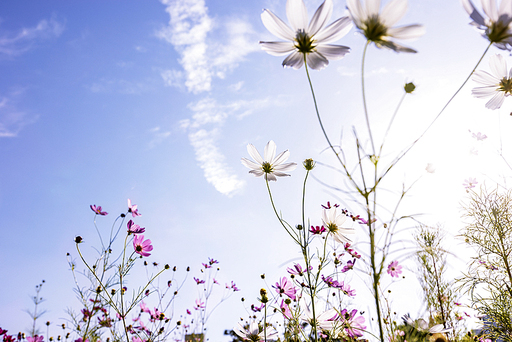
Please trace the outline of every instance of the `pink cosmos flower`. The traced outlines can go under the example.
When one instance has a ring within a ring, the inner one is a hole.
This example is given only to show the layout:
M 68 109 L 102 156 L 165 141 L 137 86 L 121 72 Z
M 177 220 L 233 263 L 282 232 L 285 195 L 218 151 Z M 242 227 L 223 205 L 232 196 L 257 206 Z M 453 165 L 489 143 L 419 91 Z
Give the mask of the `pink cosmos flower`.
M 193 277 L 193 278 L 197 285 L 202 284 L 206 283 L 205 282 L 204 280 L 199 279 L 195 277 Z
M 288 304 L 287 305 L 283 299 L 280 306 L 281 311 L 285 318 L 290 319 L 292 318 L 292 314 Z
M 346 243 L 344 247 L 347 252 L 353 257 L 358 259 L 361 258 L 361 255 L 360 255 L 355 251 L 351 248 L 349 247 L 352 246 L 348 243 Z
M 251 306 L 251 310 L 254 312 L 262 312 L 260 311 L 264 308 L 265 304 L 263 303 L 258 307 L 253 304 Z
M 354 318 L 357 312 L 357 309 L 353 309 L 349 314 L 346 308 L 340 312 L 340 319 L 346 332 L 348 336 L 352 338 L 360 337 L 363 335 L 363 331 L 367 328 L 363 324 L 365 321 L 365 317 L 361 316 Z
M 402 266 L 400 265 L 398 265 L 398 261 L 396 260 L 395 260 L 388 265 L 388 268 L 387 273 L 391 275 L 393 277 L 397 277 L 397 278 L 400 276 L 398 275 L 402 273 Z
M 218 261 L 212 258 L 209 258 L 209 264 L 211 265 L 220 263 Z
M 220 285 L 218 281 L 214 278 L 213 279 L 213 283 L 219 285 Z
M 326 231 L 326 228 L 323 226 L 311 226 L 310 231 L 313 235 L 320 235 Z
M 472 188 L 474 188 L 477 183 L 478 185 L 478 183 L 475 178 L 471 178 L 471 177 L 465 180 L 464 181 L 463 185 L 466 189 L 466 191 L 467 191 Z
M 28 342 L 43 342 L 44 338 L 43 336 L 34 335 L 33 337 L 28 337 L 26 338 Z
M 356 293 L 356 291 L 355 289 L 351 289 L 349 285 L 344 283 L 343 281 L 339 284 L 338 288 L 346 295 L 350 297 L 355 297 Z
M 200 301 L 200 299 L 196 299 L 195 301 L 196 305 L 194 308 L 196 310 L 204 309 L 205 307 L 205 303 Z
M 356 260 L 355 258 L 353 261 L 351 260 L 348 261 L 346 265 L 345 265 L 341 271 L 343 273 L 348 272 L 346 271 L 352 270 L 355 264 Z
M 191 311 L 188 309 L 187 308 L 186 313 L 189 315 L 191 315 Z
M 143 341 L 140 337 L 134 336 L 132 336 L 132 342 L 143 342 Z
M 286 277 L 282 277 L 279 283 L 278 281 L 275 286 L 273 284 L 273 286 L 280 295 L 280 297 L 283 293 L 293 300 L 296 300 L 296 294 L 297 290 L 293 285 Z
M 231 285 L 230 285 L 226 283 L 225 287 L 228 289 L 232 289 L 235 292 L 240 291 L 240 290 L 233 281 L 231 281 Z
M 487 137 L 486 135 L 481 133 L 482 132 L 477 132 L 479 133 L 472 133 L 472 137 L 476 139 L 478 141 L 482 141 L 486 139 Z
M 305 274 L 303 273 L 307 271 L 303 269 L 300 264 L 294 264 L 294 268 L 287 268 L 288 273 L 295 275 L 302 276 Z M 311 265 L 309 268 L 309 270 L 310 272 L 313 268 Z
M 145 228 L 141 227 L 133 222 L 132 220 L 129 220 L 127 224 L 129 234 L 138 234 L 143 233 L 145 232 Z
M 83 340 L 81 337 L 77 339 L 76 338 L 75 342 L 83 342 Z M 89 342 L 89 339 L 86 339 L 84 342 Z M 27 339 L 27 341 L 31 342 L 29 340 L 29 336 Z
M 150 311 L 149 307 L 142 301 L 141 300 L 140 305 L 141 312 L 144 312 L 149 313 Z
M 213 267 L 209 264 L 203 263 L 202 263 L 203 267 L 206 269 Z
M 142 215 L 138 213 L 137 205 L 132 205 L 130 199 L 128 199 L 128 212 L 132 214 L 132 218 L 133 217 L 141 216 Z
M 97 214 L 95 215 L 100 215 L 104 216 L 108 214 L 107 212 L 102 211 L 102 207 L 101 206 L 91 205 L 90 206 L 91 210 Z
M 152 240 L 148 239 L 144 241 L 144 235 L 135 235 L 133 242 L 133 247 L 134 245 L 135 252 L 144 257 L 150 256 L 151 254 L 147 252 L 149 252 L 153 250 L 153 246 L 151 245 L 151 241 Z

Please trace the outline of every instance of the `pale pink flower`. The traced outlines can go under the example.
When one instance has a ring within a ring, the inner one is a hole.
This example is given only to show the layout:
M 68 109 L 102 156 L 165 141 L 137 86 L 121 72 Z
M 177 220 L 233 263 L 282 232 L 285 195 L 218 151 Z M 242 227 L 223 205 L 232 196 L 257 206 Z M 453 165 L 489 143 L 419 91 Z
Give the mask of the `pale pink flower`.
M 152 240 L 148 239 L 144 241 L 144 235 L 135 235 L 133 242 L 133 247 L 134 245 L 135 252 L 144 257 L 150 256 L 151 254 L 147 252 L 149 252 L 153 250 L 153 246 L 151 245 L 151 241 Z
M 467 191 L 472 188 L 474 188 L 477 183 L 478 185 L 478 183 L 475 178 L 471 178 L 471 177 L 465 180 L 464 181 L 463 186 L 465 187 Z
M 293 300 L 296 300 L 296 294 L 297 290 L 293 285 L 286 277 L 282 277 L 279 282 L 277 282 L 275 286 L 273 284 L 273 286 L 280 295 L 284 294 L 286 295 Z
M 288 304 L 285 303 L 284 299 L 283 299 L 280 306 L 281 311 L 285 318 L 290 319 L 292 318 L 292 314 Z
M 90 206 L 91 210 L 95 212 L 97 214 L 95 215 L 100 215 L 104 216 L 108 214 L 107 212 L 102 211 L 102 207 L 101 206 L 91 205 Z
M 128 212 L 132 214 L 132 217 L 142 216 L 140 215 L 142 214 L 138 213 L 137 205 L 132 205 L 130 199 L 128 199 Z
M 362 316 L 355 318 L 356 313 L 357 315 L 357 310 L 353 309 L 349 314 L 346 308 L 340 312 L 339 317 L 345 331 L 349 337 L 354 338 L 360 337 L 363 335 L 363 331 L 367 328 L 362 324 L 365 322 L 365 318 Z
M 397 277 L 397 278 L 400 276 L 398 275 L 402 273 L 402 266 L 398 264 L 398 262 L 399 261 L 395 260 L 388 265 L 387 273 L 391 275 L 393 277 Z

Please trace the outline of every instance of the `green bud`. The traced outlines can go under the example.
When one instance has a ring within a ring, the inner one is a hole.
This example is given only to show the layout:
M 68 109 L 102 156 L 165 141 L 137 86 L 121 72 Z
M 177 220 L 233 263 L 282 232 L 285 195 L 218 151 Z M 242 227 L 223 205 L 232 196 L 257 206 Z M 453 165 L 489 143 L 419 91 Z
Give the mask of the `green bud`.
M 316 163 L 312 160 L 314 159 L 306 159 L 303 163 L 304 168 L 309 171 L 313 169 L 314 168 Z
M 406 83 L 404 87 L 405 92 L 409 94 L 413 92 L 415 90 L 416 86 L 411 82 L 407 83 Z

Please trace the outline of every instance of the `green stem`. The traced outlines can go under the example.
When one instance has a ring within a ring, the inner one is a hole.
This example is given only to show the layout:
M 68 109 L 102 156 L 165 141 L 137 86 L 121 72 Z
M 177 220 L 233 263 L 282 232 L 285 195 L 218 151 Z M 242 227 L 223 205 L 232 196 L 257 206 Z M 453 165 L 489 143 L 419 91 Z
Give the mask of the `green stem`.
M 372 147 L 373 154 L 375 155 L 375 148 L 372 133 L 370 126 L 368 111 L 367 106 L 365 91 L 365 81 L 364 76 L 365 64 L 365 60 L 366 52 L 368 47 L 371 42 L 372 41 L 368 40 L 367 41 L 364 48 L 362 57 L 361 76 L 362 91 L 363 103 L 364 111 L 365 115 L 366 123 L 368 130 L 370 140 Z

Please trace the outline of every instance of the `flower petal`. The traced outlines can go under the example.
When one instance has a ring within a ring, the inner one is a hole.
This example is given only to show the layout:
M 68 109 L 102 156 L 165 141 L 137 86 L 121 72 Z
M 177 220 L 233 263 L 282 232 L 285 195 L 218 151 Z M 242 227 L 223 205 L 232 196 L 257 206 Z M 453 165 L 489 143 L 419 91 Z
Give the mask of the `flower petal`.
M 296 163 L 285 163 L 287 164 L 282 164 L 275 167 L 274 168 L 275 171 L 285 172 L 292 171 L 296 169 L 297 165 Z
M 310 68 L 316 70 L 320 70 L 326 67 L 329 63 L 328 59 L 324 56 L 318 52 L 315 52 L 307 54 L 307 63 Z
M 494 22 L 498 21 L 498 16 L 499 18 L 498 12 L 496 6 L 496 1 L 494 0 L 482 0 L 481 3 L 482 3 L 482 7 L 484 11 L 490 19 Z
M 462 4 L 464 8 L 474 22 L 481 26 L 485 26 L 485 21 L 481 14 L 478 12 L 470 0 L 462 0 Z
M 330 19 L 333 11 L 333 5 L 332 0 L 325 0 L 320 6 L 315 13 L 312 18 L 309 24 L 307 31 L 310 36 L 314 36 L 321 28 L 325 26 L 326 22 Z
M 252 174 L 253 174 L 257 177 L 259 177 L 263 175 L 264 173 L 261 169 L 259 170 L 252 170 L 248 172 Z
M 512 0 L 502 0 L 499 9 L 499 15 L 500 17 L 505 14 L 508 18 L 512 17 Z
M 505 98 L 505 93 L 501 91 L 498 91 L 486 104 L 486 108 L 493 110 L 499 109 L 503 103 Z
M 392 26 L 402 18 L 405 14 L 407 10 L 407 4 L 408 6 L 407 0 L 392 0 L 388 2 L 379 16 L 382 24 L 388 27 Z
M 366 16 L 361 4 L 359 0 L 347 0 L 347 8 L 349 12 L 350 16 L 354 23 L 358 28 L 361 28 L 362 21 L 366 20 Z
M 272 174 L 278 177 L 282 177 L 289 176 L 291 175 L 282 172 L 278 172 L 274 171 L 273 173 L 272 171 Z
M 345 17 L 340 18 L 325 28 L 318 32 L 316 36 L 314 36 L 315 41 L 319 44 L 328 43 L 336 41 L 344 36 L 350 31 L 352 27 L 352 23 L 349 17 L 345 16 Z
M 423 25 L 415 24 L 414 25 L 410 25 L 398 27 L 390 28 L 388 30 L 388 35 L 395 38 L 400 39 L 415 39 L 425 34 L 425 28 Z
M 257 170 L 261 169 L 261 164 L 256 163 L 248 159 L 244 158 L 241 159 L 242 164 L 248 168 L 253 170 Z
M 271 173 L 266 173 L 265 175 L 265 179 L 269 181 L 277 181 L 277 178 Z
M 499 91 L 497 87 L 498 86 L 489 86 L 485 87 L 477 87 L 472 89 L 472 95 L 478 98 L 485 98 L 489 97 L 494 96 L 497 91 Z
M 265 9 L 261 15 L 261 18 L 264 25 L 272 34 L 282 39 L 287 40 L 293 41 L 295 37 L 294 31 L 285 23 L 278 17 L 270 11 Z
M 284 150 L 286 151 L 281 152 L 275 159 L 271 161 L 271 164 L 275 167 L 281 164 L 286 161 L 289 157 L 290 153 L 288 150 Z
M 366 0 L 366 16 L 369 17 L 374 16 L 378 16 L 380 8 L 380 0 Z
M 261 42 L 262 41 L 259 42 L 263 50 L 272 55 L 276 56 L 280 56 L 292 52 L 295 48 L 294 44 L 291 42 Z
M 276 145 L 274 141 L 272 140 L 270 141 L 269 141 L 265 147 L 264 152 L 264 156 L 265 162 L 269 162 L 270 163 L 274 160 L 276 152 Z
M 413 49 L 396 43 L 392 41 L 387 41 L 383 40 L 375 44 L 379 47 L 384 47 L 392 50 L 396 52 L 398 52 L 417 53 L 417 51 Z
M 485 71 L 479 70 L 474 73 L 472 77 L 472 80 L 479 83 L 483 84 L 487 86 L 495 86 L 497 87 L 501 80 L 502 79 L 495 77 L 497 76 L 492 75 Z
M 502 55 L 498 54 L 494 54 L 496 55 L 491 56 L 489 62 L 492 74 L 500 79 L 500 80 L 508 75 L 507 66 L 506 62 Z
M 288 0 L 286 6 L 286 11 L 288 20 L 294 32 L 301 30 L 305 31 L 307 27 L 308 17 L 307 10 L 303 0 Z
M 345 46 L 335 45 L 323 44 L 316 47 L 316 50 L 324 56 L 330 59 L 334 60 L 343 58 L 346 54 L 350 52 L 350 48 Z
M 261 165 L 264 161 L 263 159 L 257 150 L 252 144 L 248 144 L 247 149 L 247 150 L 249 154 L 257 163 Z
M 300 69 L 302 66 L 304 62 L 304 56 L 301 52 L 296 51 L 286 57 L 282 64 L 285 67 L 291 67 L 295 69 Z

